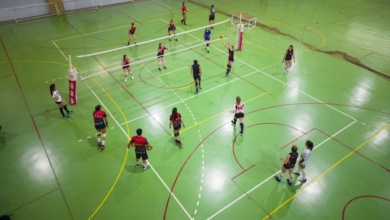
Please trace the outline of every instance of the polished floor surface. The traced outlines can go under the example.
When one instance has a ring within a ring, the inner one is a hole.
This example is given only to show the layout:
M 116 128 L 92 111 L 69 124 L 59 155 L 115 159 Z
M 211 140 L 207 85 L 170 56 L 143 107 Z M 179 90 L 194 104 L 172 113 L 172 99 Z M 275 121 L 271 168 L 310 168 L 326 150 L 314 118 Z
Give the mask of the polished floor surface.
M 390 214 L 390 103 L 390 33 L 390 2 L 381 0 L 358 1 L 256 0 L 241 1 L 221 0 L 212 1 L 217 11 L 209 54 L 203 39 L 203 27 L 208 24 L 210 1 L 200 0 L 187 2 L 188 12 L 187 25 L 181 24 L 181 1 L 167 0 L 145 0 L 60 16 L 0 25 L 0 103 L 1 107 L 0 162 L 0 214 L 13 214 L 13 219 L 147 219 L 330 219 L 387 219 Z M 295 143 L 302 152 L 306 140 L 314 141 L 315 148 L 306 169 L 308 177 L 304 184 L 294 178 L 292 186 L 287 185 L 285 175 L 280 184 L 274 180 L 282 165 L 280 159 L 288 154 Z M 78 105 L 67 105 L 75 113 L 63 120 L 57 106 L 50 97 L 49 84 L 56 83 L 63 98 L 68 102 L 68 55 L 79 72 L 77 92 Z M 236 51 L 231 73 L 226 78 L 227 51 L 222 42 L 236 44 L 236 27 L 229 22 L 230 15 L 238 12 L 257 17 L 258 26 L 244 31 L 243 51 Z M 127 141 L 141 127 L 154 149 L 148 152 L 150 166 L 145 170 L 135 167 L 134 149 L 127 150 Z M 92 113 L 96 104 L 101 104 L 109 116 L 106 149 L 102 151 L 98 148 Z M 176 146 L 169 124 L 169 116 L 173 107 L 177 107 L 186 125 L 180 133 L 184 148 Z M 245 104 L 244 136 L 239 135 L 240 125 L 232 126 L 232 110 L 236 96 L 240 96 Z M 198 60 L 203 70 L 201 89 L 197 95 L 189 69 L 194 59 Z M 119 64 L 124 53 L 131 57 L 134 77 L 126 82 Z M 296 61 L 285 75 L 282 60 L 285 50 L 293 44 Z M 166 68 L 159 72 L 155 49 L 161 41 L 168 49 L 165 56 Z M 132 21 L 137 25 L 137 46 L 126 47 L 128 27 Z M 167 39 L 167 24 L 172 19 L 177 24 L 177 41 Z M 112 52 L 95 54 L 108 49 Z

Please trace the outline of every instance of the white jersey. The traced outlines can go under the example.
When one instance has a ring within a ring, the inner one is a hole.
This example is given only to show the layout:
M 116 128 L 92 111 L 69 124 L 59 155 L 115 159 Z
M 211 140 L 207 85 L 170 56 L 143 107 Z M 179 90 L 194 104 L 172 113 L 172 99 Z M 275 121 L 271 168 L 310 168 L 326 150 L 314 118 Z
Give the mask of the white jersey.
M 58 91 L 56 90 L 54 90 L 53 93 L 52 97 L 54 98 L 55 102 L 62 102 L 62 99 Z
M 237 102 L 234 106 L 234 113 L 244 113 L 244 105 L 241 101 L 238 105 Z
M 308 163 L 308 162 L 312 152 L 310 149 L 307 148 L 302 152 L 300 161 L 305 160 L 300 164 L 305 165 Z

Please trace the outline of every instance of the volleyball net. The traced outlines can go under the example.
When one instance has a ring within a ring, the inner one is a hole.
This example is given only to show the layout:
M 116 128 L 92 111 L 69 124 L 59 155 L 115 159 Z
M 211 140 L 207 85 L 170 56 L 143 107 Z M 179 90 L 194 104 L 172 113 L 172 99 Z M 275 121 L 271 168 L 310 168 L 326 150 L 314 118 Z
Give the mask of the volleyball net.
M 164 57 L 174 56 L 177 58 L 183 58 L 183 54 L 193 50 L 197 50 L 205 45 L 204 38 L 203 39 L 205 28 L 210 26 L 208 25 L 204 26 L 185 31 L 181 31 L 177 26 L 176 33 L 176 37 L 178 41 L 176 41 L 174 35 L 168 36 L 166 33 L 165 36 L 155 38 L 150 40 L 142 41 L 137 40 L 137 44 L 131 44 L 131 45 L 114 48 L 102 51 L 98 51 L 74 56 L 73 60 L 73 64 L 79 71 L 80 79 L 85 80 L 92 77 L 102 76 L 102 74 L 113 73 L 118 71 L 122 72 L 122 66 L 121 62 L 124 55 L 127 55 L 131 61 L 130 65 L 133 72 L 136 67 L 145 65 L 150 62 L 157 62 L 157 50 L 160 42 L 169 50 L 165 50 Z M 223 41 L 229 39 L 229 37 L 235 38 L 234 31 L 230 24 L 230 19 L 228 19 L 214 24 L 214 27 L 218 26 L 218 30 L 217 28 L 212 29 L 210 44 L 212 44 L 218 41 Z M 223 38 L 219 37 L 223 34 Z

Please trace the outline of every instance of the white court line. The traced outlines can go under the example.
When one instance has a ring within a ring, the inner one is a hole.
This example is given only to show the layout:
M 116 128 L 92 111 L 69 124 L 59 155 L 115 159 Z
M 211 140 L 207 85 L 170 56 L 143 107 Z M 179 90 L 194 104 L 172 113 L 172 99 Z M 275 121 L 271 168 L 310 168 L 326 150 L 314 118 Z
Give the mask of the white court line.
M 150 167 L 168 191 L 176 201 L 191 220 L 191 217 L 187 211 L 181 203 L 174 194 L 163 180 L 161 177 L 153 167 L 149 160 L 148 159 L 148 163 Z M 127 138 L 130 139 L 126 132 L 115 118 L 114 116 L 103 102 L 99 98 L 96 94 L 87 83 L 85 83 L 89 89 L 96 98 L 107 111 L 111 117 L 120 128 Z
M 55 46 L 67 61 L 68 61 L 68 59 L 62 51 L 55 42 L 56 41 L 52 41 Z
M 98 55 L 116 51 L 121 50 L 127 48 L 133 47 L 136 45 L 132 44 L 134 45 L 125 46 L 108 50 L 90 54 L 79 55 L 76 57 L 81 58 L 88 57 Z M 176 36 L 177 36 L 190 33 L 196 31 L 204 29 L 207 27 L 211 26 L 209 25 L 206 26 L 189 30 L 185 32 L 177 33 L 176 32 Z M 137 45 L 147 44 L 148 43 L 157 41 L 169 38 L 171 36 L 167 36 L 159 38 L 158 38 L 147 41 L 141 42 L 142 43 L 137 43 Z M 228 22 L 231 19 L 227 19 L 227 20 L 220 22 L 214 24 L 214 26 Z
M 162 110 L 163 110 L 187 100 L 194 98 L 214 90 L 227 84 L 232 83 L 236 81 L 251 75 L 259 71 L 257 70 L 254 71 L 245 75 L 241 76 L 241 78 L 237 78 L 225 83 L 219 84 L 219 85 L 207 90 L 203 91 L 200 93 L 196 95 L 193 95 L 184 99 L 181 100 L 183 101 L 179 101 L 169 105 L 163 107 L 152 112 L 156 113 Z M 119 125 L 121 125 L 121 126 L 127 123 L 129 123 L 147 116 L 149 116 L 149 114 L 144 114 L 144 115 L 134 118 L 133 119 Z M 187 68 L 186 66 L 185 68 Z
M 247 66 L 248 66 L 277 81 L 285 85 L 290 88 L 295 89 L 299 92 L 313 99 L 318 102 L 323 104 L 328 107 L 342 114 L 343 115 L 353 119 L 353 121 L 345 127 L 340 130 L 334 134 L 318 145 L 315 149 L 316 149 L 324 143 L 326 142 L 335 136 L 349 127 L 354 124 L 357 120 L 351 116 L 337 109 L 306 93 L 282 81 L 251 65 L 239 59 L 235 59 L 238 61 L 242 63 Z M 274 174 L 268 178 L 249 191 L 248 191 L 225 207 L 210 217 L 209 216 L 208 220 L 214 217 L 221 212 L 238 201 L 239 200 L 255 189 L 260 186 L 274 176 L 276 174 Z M 211 46 L 220 52 L 224 53 L 222 50 L 214 46 Z M 193 37 L 199 39 L 201 42 L 201 39 L 196 37 L 192 35 Z M 279 171 L 275 173 L 277 174 Z
M 257 185 L 252 188 L 227 205 L 218 211 L 208 218 L 206 219 L 209 220 L 213 218 L 222 212 L 226 209 L 233 205 L 247 195 L 262 185 L 266 182 L 271 179 L 281 171 L 277 171 L 277 172 L 273 174 L 266 179 L 261 182 Z M 313 150 L 313 151 L 317 149 L 323 144 L 330 140 L 330 139 L 343 131 L 349 127 L 357 121 L 354 121 L 348 125 L 332 135 L 316 146 Z M 279 183 L 274 183 L 277 184 Z M 267 214 L 268 216 L 268 213 Z
M 89 75 L 85 77 L 80 76 L 81 79 L 84 80 L 86 79 L 94 76 L 97 75 L 122 68 L 123 67 L 119 65 L 119 66 L 114 67 Z M 204 43 L 200 43 L 202 44 L 199 44 L 192 46 L 181 49 L 165 54 L 164 53 L 164 57 L 169 56 L 173 54 L 175 54 L 179 52 L 185 51 L 189 49 L 204 45 Z M 153 57 L 147 58 L 142 60 L 130 63 L 130 65 L 134 65 L 140 63 L 148 61 L 153 59 L 157 59 L 157 57 L 155 56 Z M 222 39 L 217 39 L 213 41 L 218 41 Z

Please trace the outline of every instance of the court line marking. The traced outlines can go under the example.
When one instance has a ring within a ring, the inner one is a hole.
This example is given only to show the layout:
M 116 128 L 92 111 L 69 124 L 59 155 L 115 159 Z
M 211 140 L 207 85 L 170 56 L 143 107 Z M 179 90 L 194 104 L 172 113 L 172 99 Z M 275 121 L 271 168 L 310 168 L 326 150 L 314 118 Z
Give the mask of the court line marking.
M 52 40 L 52 41 L 55 46 L 67 61 L 68 61 L 68 59 L 62 51 L 55 42 L 55 41 Z
M 208 121 L 225 113 L 233 109 L 228 109 L 226 110 L 225 110 L 206 119 L 198 123 L 196 123 L 190 126 L 185 128 L 186 129 L 182 129 L 181 133 L 182 133 L 192 128 L 200 125 Z M 263 92 L 265 93 L 261 93 L 261 94 L 254 97 L 244 102 L 245 103 L 250 103 L 250 102 L 263 96 L 268 94 L 268 92 Z M 171 136 L 173 136 L 172 134 Z
M 304 186 L 304 187 L 300 189 L 292 196 L 286 200 L 280 205 L 272 211 L 266 216 L 261 219 L 264 220 L 265 220 L 284 206 L 301 193 L 307 188 L 315 182 L 315 181 L 323 176 L 336 167 L 345 160 L 357 151 L 362 147 L 364 146 L 381 132 L 389 127 L 390 123 L 389 123 L 383 127 L 379 130 L 373 134 L 361 144 L 358 146 L 352 151 L 335 163 L 332 166 L 322 173 L 312 181 L 308 184 Z
M 191 96 L 184 99 L 182 100 L 184 101 L 197 97 L 211 91 L 223 86 L 230 83 L 234 83 L 233 82 L 245 77 L 249 76 L 259 71 L 256 70 L 241 77 L 242 78 L 237 78 L 225 83 L 221 84 L 203 92 L 196 95 Z M 178 104 L 182 102 L 183 101 L 180 101 L 167 105 L 161 108 L 154 111 L 155 113 L 173 106 Z M 148 114 L 144 114 L 144 115 L 139 116 L 121 124 L 119 125 L 122 125 L 126 123 L 129 123 L 144 117 L 148 116 Z
M 127 160 L 129 150 L 130 149 L 126 148 L 125 158 L 124 159 L 122 165 L 118 174 L 114 182 L 110 188 L 108 192 L 104 198 L 101 202 L 88 219 L 91 220 L 97 213 L 111 194 L 117 183 L 122 173 Z M 117 108 L 121 113 L 123 118 L 126 119 L 126 116 L 117 103 L 101 85 L 97 80 L 94 80 L 95 82 L 101 89 L 104 93 L 111 101 Z M 100 102 L 110 115 L 112 115 L 111 113 L 104 103 L 99 98 L 96 94 L 87 83 L 86 84 L 89 89 L 97 99 Z M 127 133 L 120 125 L 120 128 L 126 136 L 129 142 L 130 136 L 130 130 L 129 125 L 130 124 L 126 123 Z M 115 123 L 119 125 L 118 121 L 116 120 L 114 116 L 112 116 L 112 117 L 115 122 Z
M 250 193 L 262 185 L 270 179 L 272 178 L 280 172 L 280 170 L 278 170 L 278 171 L 271 175 L 266 179 L 261 182 L 257 185 L 252 188 L 227 205 L 218 211 L 208 218 L 206 219 L 209 220 L 213 218 L 220 213 L 231 206 L 244 197 L 249 195 L 249 193 Z M 326 139 L 315 147 L 313 150 L 313 151 L 317 149 L 329 140 L 333 139 L 331 138 L 333 137 L 340 133 L 355 123 L 357 121 L 354 121 L 348 125 L 331 136 Z M 313 182 L 315 182 L 314 180 Z

